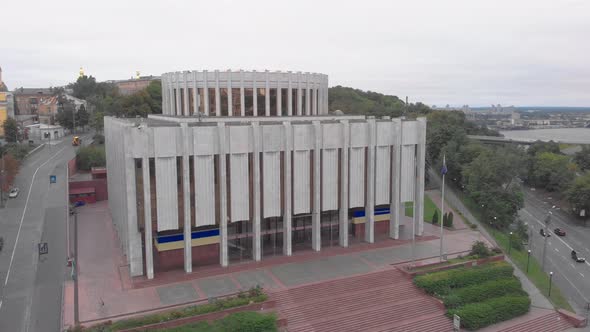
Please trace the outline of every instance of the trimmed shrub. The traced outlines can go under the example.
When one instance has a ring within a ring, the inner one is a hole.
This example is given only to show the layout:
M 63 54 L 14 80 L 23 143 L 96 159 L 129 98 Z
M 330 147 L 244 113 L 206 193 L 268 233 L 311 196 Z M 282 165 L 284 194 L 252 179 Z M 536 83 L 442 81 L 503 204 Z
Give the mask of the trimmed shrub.
M 456 309 L 451 309 L 447 311 L 447 315 L 452 318 L 455 313 L 461 318 L 461 326 L 470 330 L 474 330 L 519 316 L 528 312 L 530 307 L 530 300 L 528 296 L 503 296 L 476 303 L 468 304 Z
M 493 298 L 507 295 L 516 296 L 526 296 L 527 293 L 523 291 L 519 280 L 514 277 L 501 279 L 493 280 L 482 283 L 458 289 L 443 298 L 443 302 L 447 308 L 456 308 L 464 305 L 470 303 L 478 302 Z
M 446 224 L 443 225 L 446 227 L 452 227 L 453 225 L 453 218 L 454 216 L 452 212 L 449 212 L 447 216 Z
M 491 256 L 491 252 L 483 241 L 475 241 L 472 245 L 472 247 L 470 253 L 471 256 L 476 256 L 482 258 L 488 257 Z
M 432 217 L 432 221 L 431 219 L 432 224 L 437 224 L 439 221 L 439 217 L 438 212 L 436 209 Z
M 418 287 L 423 289 L 428 293 L 439 297 L 448 294 L 454 288 L 464 287 L 485 282 L 485 281 L 511 277 L 513 273 L 513 267 L 509 264 L 505 262 L 494 262 L 479 267 L 469 268 L 460 268 L 432 273 L 427 274 L 415 277 L 414 282 Z

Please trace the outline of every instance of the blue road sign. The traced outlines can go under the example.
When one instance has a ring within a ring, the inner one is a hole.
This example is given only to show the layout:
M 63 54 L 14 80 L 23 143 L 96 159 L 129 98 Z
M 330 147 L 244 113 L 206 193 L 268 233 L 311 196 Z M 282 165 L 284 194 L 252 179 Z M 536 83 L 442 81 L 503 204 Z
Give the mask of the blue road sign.
M 39 255 L 48 254 L 48 245 L 45 241 L 44 243 L 39 243 L 38 246 L 39 251 Z
M 50 175 L 50 183 L 56 183 L 57 178 L 56 175 Z

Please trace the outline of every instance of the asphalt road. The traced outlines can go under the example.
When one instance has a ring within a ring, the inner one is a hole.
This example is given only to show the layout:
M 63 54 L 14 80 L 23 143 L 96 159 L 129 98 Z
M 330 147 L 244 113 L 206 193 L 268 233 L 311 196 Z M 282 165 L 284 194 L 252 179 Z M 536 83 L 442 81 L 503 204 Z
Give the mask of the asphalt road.
M 546 272 L 554 271 L 553 281 L 564 294 L 577 313 L 586 316 L 590 297 L 590 262 L 578 263 L 571 258 L 571 251 L 575 249 L 579 256 L 590 259 L 590 227 L 586 227 L 569 215 L 557 208 L 553 208 L 553 201 L 548 197 L 525 188 L 525 207 L 520 211 L 519 215 L 524 222 L 528 223 L 530 240 L 529 241 L 532 255 L 542 262 L 544 244 L 545 238 L 539 234 L 541 228 L 544 228 L 544 221 L 549 211 L 553 212 L 549 228 L 552 235 L 547 238 L 546 261 Z M 560 237 L 553 233 L 554 228 L 559 228 L 565 231 L 567 235 Z
M 66 163 L 75 156 L 75 147 L 71 147 L 71 137 L 66 137 L 59 144 L 43 147 L 25 160 L 15 181 L 15 186 L 21 189 L 18 198 L 8 200 L 4 209 L 0 209 L 0 234 L 4 239 L 4 247 L 0 255 L 0 331 L 59 331 L 61 319 L 62 287 L 64 279 L 69 276 L 69 270 L 66 266 L 66 229 L 67 211 L 66 188 Z M 39 256 L 38 245 L 41 241 L 48 244 L 49 254 Z M 57 184 L 49 184 L 49 175 L 57 175 Z

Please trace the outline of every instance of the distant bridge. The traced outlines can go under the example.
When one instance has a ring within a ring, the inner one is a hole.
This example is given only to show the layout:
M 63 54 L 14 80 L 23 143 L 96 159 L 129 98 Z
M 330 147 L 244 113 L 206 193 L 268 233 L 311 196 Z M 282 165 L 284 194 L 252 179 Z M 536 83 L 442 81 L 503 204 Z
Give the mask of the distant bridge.
M 468 134 L 468 138 L 480 141 L 484 143 L 497 144 L 513 144 L 526 145 L 530 145 L 537 141 L 549 142 L 550 140 L 526 139 L 512 139 L 503 137 L 491 136 L 469 135 Z M 560 140 L 552 140 L 557 143 L 572 144 L 590 144 L 589 142 L 580 141 Z

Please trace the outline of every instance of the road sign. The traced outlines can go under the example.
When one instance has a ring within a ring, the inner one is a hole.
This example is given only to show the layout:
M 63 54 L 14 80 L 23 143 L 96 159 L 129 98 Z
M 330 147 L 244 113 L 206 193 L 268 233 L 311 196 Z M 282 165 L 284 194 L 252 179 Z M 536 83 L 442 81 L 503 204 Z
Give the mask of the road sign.
M 38 245 L 39 255 L 49 254 L 48 253 L 48 245 L 45 241 L 44 243 L 39 243 Z
M 454 331 L 460 331 L 460 318 L 459 316 L 455 314 L 453 317 L 453 323 Z
M 50 175 L 50 183 L 56 183 L 57 178 L 56 175 Z

